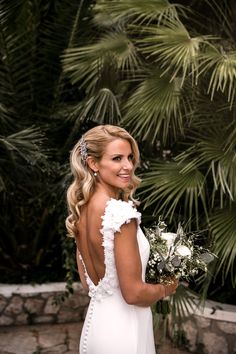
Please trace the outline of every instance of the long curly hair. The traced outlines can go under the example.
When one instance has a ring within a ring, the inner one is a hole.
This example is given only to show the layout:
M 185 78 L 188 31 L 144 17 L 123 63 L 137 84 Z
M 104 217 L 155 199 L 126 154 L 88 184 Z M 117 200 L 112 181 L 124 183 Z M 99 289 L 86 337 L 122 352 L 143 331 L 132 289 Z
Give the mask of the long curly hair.
M 133 195 L 141 180 L 134 174 L 135 170 L 139 163 L 139 151 L 138 146 L 134 138 L 124 129 L 120 127 L 112 125 L 100 125 L 91 129 L 84 134 L 82 138 L 83 140 L 83 148 L 86 144 L 86 156 L 81 145 L 81 138 L 76 144 L 71 152 L 70 159 L 70 166 L 74 179 L 67 191 L 67 200 L 69 216 L 66 219 L 66 227 L 70 236 L 74 238 L 77 234 L 77 225 L 79 221 L 81 207 L 88 202 L 95 189 L 97 181 L 92 170 L 90 168 L 86 162 L 86 157 L 91 156 L 97 161 L 101 160 L 107 144 L 118 138 L 125 139 L 130 143 L 133 156 L 133 161 L 134 167 L 129 187 L 120 193 L 120 198 L 126 201 L 131 200 L 138 205 L 138 201 L 134 199 Z

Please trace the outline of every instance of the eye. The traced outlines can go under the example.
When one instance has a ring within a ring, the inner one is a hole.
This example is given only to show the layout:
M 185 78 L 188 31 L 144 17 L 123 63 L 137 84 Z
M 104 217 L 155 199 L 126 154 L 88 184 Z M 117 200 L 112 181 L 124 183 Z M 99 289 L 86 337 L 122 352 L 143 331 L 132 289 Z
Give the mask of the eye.
M 129 160 L 132 161 L 134 160 L 134 155 L 132 154 L 131 153 L 128 157 Z
M 115 161 L 121 161 L 121 156 L 118 155 L 118 156 L 113 157 L 112 160 Z

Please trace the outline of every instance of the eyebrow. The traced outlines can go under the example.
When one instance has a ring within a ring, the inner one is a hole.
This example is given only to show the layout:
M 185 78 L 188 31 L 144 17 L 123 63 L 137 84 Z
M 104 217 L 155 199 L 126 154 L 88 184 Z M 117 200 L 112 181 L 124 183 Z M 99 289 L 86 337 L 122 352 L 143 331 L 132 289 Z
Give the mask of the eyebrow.
M 124 154 L 120 153 L 116 153 L 109 156 L 115 157 L 113 156 L 124 156 Z M 130 152 L 128 155 L 128 156 L 133 155 L 133 152 Z

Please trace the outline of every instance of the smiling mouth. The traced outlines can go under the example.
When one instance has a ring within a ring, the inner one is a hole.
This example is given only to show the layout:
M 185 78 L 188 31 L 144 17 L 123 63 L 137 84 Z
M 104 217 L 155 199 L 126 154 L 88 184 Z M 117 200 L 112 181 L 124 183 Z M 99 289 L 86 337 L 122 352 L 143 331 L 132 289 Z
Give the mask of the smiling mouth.
M 122 179 L 126 180 L 130 180 L 130 175 L 126 174 L 124 175 L 119 174 L 118 176 Z

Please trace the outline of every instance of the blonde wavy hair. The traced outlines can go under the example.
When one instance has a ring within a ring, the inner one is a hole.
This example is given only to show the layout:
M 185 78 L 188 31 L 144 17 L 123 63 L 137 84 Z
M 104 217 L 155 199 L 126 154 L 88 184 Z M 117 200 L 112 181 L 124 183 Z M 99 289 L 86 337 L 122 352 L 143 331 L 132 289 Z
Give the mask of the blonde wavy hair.
M 93 171 L 90 168 L 81 154 L 81 138 L 76 144 L 71 152 L 70 159 L 70 166 L 74 179 L 67 191 L 67 201 L 69 214 L 66 220 L 66 227 L 70 236 L 75 237 L 77 234 L 77 225 L 79 221 L 81 207 L 88 202 L 95 189 L 97 181 Z M 124 129 L 120 127 L 111 125 L 99 125 L 86 132 L 83 136 L 83 141 L 86 145 L 87 151 L 87 156 L 91 156 L 97 161 L 101 160 L 107 144 L 118 138 L 125 139 L 130 143 L 133 156 L 133 161 L 134 167 L 129 187 L 125 190 L 121 191 L 120 195 L 120 199 L 127 201 L 127 200 L 131 200 L 138 205 L 138 201 L 134 199 L 133 195 L 141 180 L 134 174 L 135 170 L 139 163 L 139 151 L 138 146 L 134 138 Z

